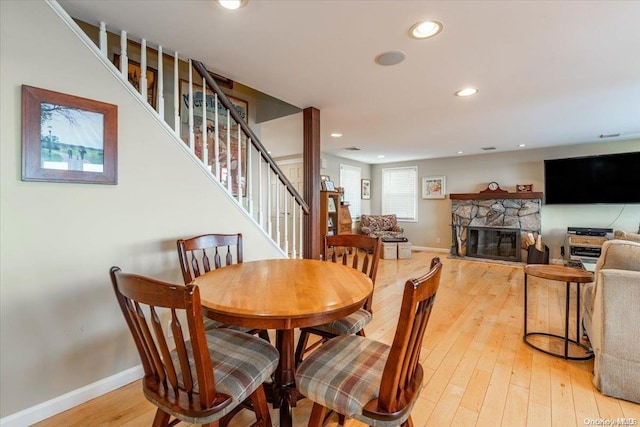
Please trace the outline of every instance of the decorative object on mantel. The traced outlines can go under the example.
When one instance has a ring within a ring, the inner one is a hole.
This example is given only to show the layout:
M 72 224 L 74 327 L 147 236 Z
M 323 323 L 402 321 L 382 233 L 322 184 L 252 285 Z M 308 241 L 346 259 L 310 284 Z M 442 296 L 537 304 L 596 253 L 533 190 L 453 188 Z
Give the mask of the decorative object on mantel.
M 532 192 L 533 190 L 533 185 L 531 184 L 517 184 L 516 187 L 516 192 Z
M 507 190 L 502 189 L 497 182 L 494 181 L 489 183 L 486 189 L 481 191 L 481 193 L 507 193 Z

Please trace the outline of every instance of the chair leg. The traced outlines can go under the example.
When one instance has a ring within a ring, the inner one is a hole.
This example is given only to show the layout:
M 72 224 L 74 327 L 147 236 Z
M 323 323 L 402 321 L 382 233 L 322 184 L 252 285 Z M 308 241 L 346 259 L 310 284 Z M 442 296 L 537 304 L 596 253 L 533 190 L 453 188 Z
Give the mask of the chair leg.
M 340 426 L 344 426 L 346 421 L 346 416 L 342 414 L 338 414 L 338 425 Z
M 251 398 L 253 409 L 255 413 L 256 417 L 256 425 L 263 427 L 271 427 L 272 425 L 265 392 L 263 386 L 261 385 L 252 393 Z
M 295 358 L 294 360 L 295 364 L 296 368 L 301 362 L 305 352 L 309 337 L 309 333 L 302 329 L 301 330 L 295 354 Z
M 165 427 L 169 425 L 169 423 L 170 415 L 160 409 L 159 408 L 156 412 L 153 422 L 152 426 L 155 427 Z
M 308 427 L 322 427 L 327 413 L 327 408 L 317 403 L 314 403 L 308 424 Z
M 269 335 L 267 330 L 260 330 L 258 334 L 260 338 L 261 338 L 266 341 L 270 343 L 270 340 Z

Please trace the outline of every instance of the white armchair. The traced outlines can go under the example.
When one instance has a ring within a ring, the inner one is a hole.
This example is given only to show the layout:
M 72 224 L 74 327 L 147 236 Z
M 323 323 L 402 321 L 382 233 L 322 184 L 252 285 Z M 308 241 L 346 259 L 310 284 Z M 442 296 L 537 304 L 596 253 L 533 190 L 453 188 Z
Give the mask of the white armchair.
M 595 354 L 593 383 L 603 394 L 635 402 L 640 403 L 640 339 L 638 339 L 638 328 L 640 324 L 640 243 L 628 240 L 612 240 L 604 243 L 595 271 L 595 282 L 586 285 L 584 289 L 583 312 L 583 324 Z

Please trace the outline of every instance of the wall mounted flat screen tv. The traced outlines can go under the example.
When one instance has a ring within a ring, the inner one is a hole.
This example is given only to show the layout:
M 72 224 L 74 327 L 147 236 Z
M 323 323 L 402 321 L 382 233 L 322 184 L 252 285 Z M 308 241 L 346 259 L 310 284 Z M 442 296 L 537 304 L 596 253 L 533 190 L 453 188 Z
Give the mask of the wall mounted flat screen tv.
M 621 204 L 640 203 L 640 152 L 625 153 L 574 158 L 544 160 L 545 191 L 544 195 L 546 204 Z

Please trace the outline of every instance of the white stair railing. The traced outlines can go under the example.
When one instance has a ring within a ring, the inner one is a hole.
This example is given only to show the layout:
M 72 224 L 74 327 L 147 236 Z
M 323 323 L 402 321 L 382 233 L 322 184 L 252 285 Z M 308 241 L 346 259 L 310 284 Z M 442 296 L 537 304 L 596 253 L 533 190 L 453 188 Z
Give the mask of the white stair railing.
M 121 77 L 132 85 L 149 107 L 155 111 L 163 120 L 166 116 L 165 105 L 165 83 L 172 82 L 173 90 L 173 123 L 167 123 L 174 131 L 175 137 L 186 144 L 190 151 L 221 186 L 254 221 L 290 258 L 301 258 L 303 254 L 303 215 L 310 213 L 308 206 L 274 161 L 238 111 L 238 106 L 233 104 L 203 64 L 194 60 L 180 60 L 178 52 L 173 53 L 173 75 L 166 75 L 163 64 L 165 60 L 164 47 L 159 44 L 155 50 L 146 39 L 135 40 L 128 38 L 127 32 L 121 30 L 119 52 Z M 109 53 L 107 25 L 102 21 L 99 26 L 99 50 L 107 62 Z M 140 45 L 139 71 L 132 74 L 129 70 L 130 57 L 128 50 L 130 45 Z M 155 82 L 150 82 L 147 77 L 149 70 L 147 57 L 157 57 Z M 154 91 L 156 97 L 147 96 L 150 89 Z M 151 83 L 158 86 L 149 87 Z M 186 64 L 187 72 L 183 72 Z

